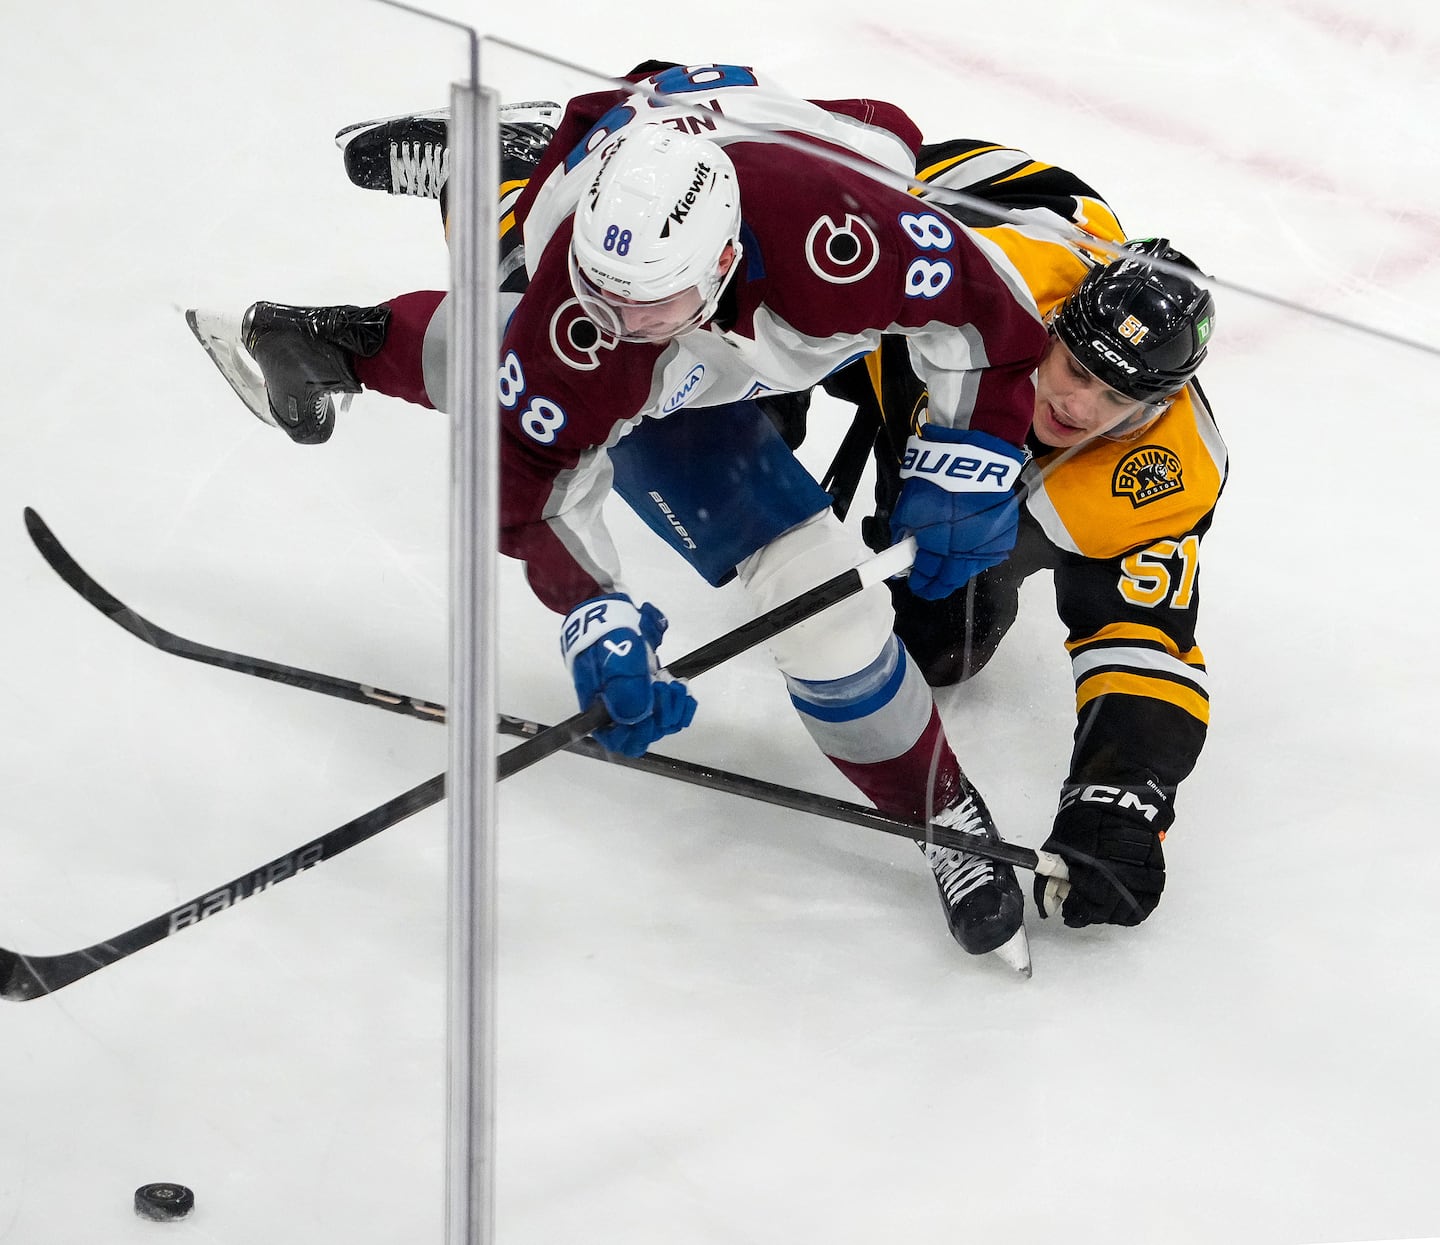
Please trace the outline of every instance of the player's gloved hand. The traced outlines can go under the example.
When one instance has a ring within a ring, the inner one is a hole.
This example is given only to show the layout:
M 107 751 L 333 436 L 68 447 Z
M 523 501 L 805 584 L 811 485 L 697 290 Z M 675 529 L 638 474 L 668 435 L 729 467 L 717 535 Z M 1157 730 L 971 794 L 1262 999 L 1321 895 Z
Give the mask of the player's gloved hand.
M 1041 848 L 1065 859 L 1069 874 L 1069 890 L 1061 905 L 1054 880 L 1036 874 L 1033 895 L 1042 917 L 1053 915 L 1058 908 L 1066 926 L 1078 928 L 1093 924 L 1138 925 L 1156 909 L 1166 883 L 1162 839 L 1174 816 L 1170 801 L 1158 782 L 1148 774 L 1141 780 L 1108 785 L 1099 783 L 1067 782 L 1062 788 L 1061 800 L 1051 833 Z
M 914 534 L 919 549 L 907 581 L 914 594 L 925 599 L 939 599 L 951 594 L 980 572 L 1003 561 L 1013 548 L 1018 531 L 1019 501 L 1016 489 L 1026 457 L 1026 451 L 987 433 L 928 424 L 909 439 L 901 467 L 902 488 L 890 522 L 896 540 Z
M 697 704 L 684 684 L 661 671 L 655 653 L 668 624 L 662 612 L 648 602 L 637 608 L 626 594 L 610 594 L 582 602 L 567 615 L 562 630 L 561 647 L 576 688 L 580 709 L 588 709 L 598 695 L 602 698 L 614 725 L 595 732 L 595 738 L 608 750 L 634 757 L 642 755 L 652 743 L 691 724 Z

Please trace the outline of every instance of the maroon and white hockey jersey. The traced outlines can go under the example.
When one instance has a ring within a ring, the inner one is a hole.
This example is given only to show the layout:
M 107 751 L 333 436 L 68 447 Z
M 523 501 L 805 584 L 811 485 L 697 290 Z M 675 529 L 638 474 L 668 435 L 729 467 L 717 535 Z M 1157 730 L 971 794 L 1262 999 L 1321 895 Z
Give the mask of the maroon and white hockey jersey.
M 1033 375 L 1047 336 L 1024 282 L 999 247 L 905 193 L 920 134 L 898 108 L 868 100 L 808 102 L 767 89 L 746 68 L 714 66 L 668 70 L 644 82 L 670 98 L 650 104 L 620 90 L 576 98 L 517 207 L 531 281 L 506 330 L 500 362 L 502 552 L 526 561 L 530 584 L 544 603 L 561 613 L 587 597 L 620 588 L 618 559 L 599 512 L 611 478 L 606 450 L 642 418 L 661 418 L 684 407 L 716 407 L 716 438 L 724 439 L 724 405 L 766 393 L 802 390 L 875 348 L 886 333 L 905 336 L 914 368 L 929 388 L 931 419 L 1022 443 L 1033 415 Z M 662 345 L 609 339 L 584 315 L 570 285 L 567 260 L 575 202 L 596 173 L 610 135 L 624 125 L 665 124 L 696 132 L 722 145 L 735 167 L 741 201 L 743 257 L 712 322 Z

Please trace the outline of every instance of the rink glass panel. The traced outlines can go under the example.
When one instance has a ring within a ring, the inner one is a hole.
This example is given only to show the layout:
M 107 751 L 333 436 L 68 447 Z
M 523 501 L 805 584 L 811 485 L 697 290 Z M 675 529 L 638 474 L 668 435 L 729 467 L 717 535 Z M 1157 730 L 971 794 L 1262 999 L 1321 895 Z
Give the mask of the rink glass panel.
M 502 1240 L 884 1240 L 903 1219 L 917 1241 L 1022 1234 L 1099 1241 L 1120 1222 L 1137 1238 L 1198 1243 L 1433 1236 L 1428 1156 L 1438 1005 L 1426 982 L 1440 930 L 1415 881 L 1433 873 L 1427 743 L 1440 689 L 1424 655 L 1436 597 L 1424 552 L 1437 504 L 1415 470 L 1433 444 L 1436 358 L 1221 288 L 1214 353 L 1202 376 L 1231 452 L 1232 477 L 1203 550 L 1201 641 L 1212 673 L 1213 731 L 1167 844 L 1172 882 L 1157 917 L 1138 931 L 1074 933 L 1030 919 L 1036 977 L 1024 984 L 966 958 L 946 937 L 929 872 L 908 844 L 561 755 L 507 782 L 499 797 L 498 1224 Z M 162 625 L 197 640 L 441 702 L 449 679 L 450 425 L 440 416 L 367 394 L 324 448 L 297 447 L 244 412 L 188 336 L 179 308 L 370 301 L 450 281 L 435 203 L 365 194 L 346 183 L 331 136 L 350 121 L 443 106 L 466 65 L 464 40 L 375 6 L 261 4 L 205 14 L 163 8 L 138 20 L 89 5 L 83 32 L 39 12 L 11 20 L 0 77 L 16 177 L 1 201 L 7 249 L 4 570 L 10 713 L 0 945 L 51 953 L 99 941 L 368 810 L 446 766 L 439 727 L 156 654 L 78 600 L 37 558 L 19 516 L 31 504 L 100 583 Z M 438 808 L 46 1000 L 5 1006 L 2 1225 L 16 1240 L 149 1239 L 129 1203 L 140 1183 L 174 1179 L 196 1189 L 196 1219 L 218 1242 L 443 1239 L 447 826 Z M 1000 13 L 930 20 L 801 6 L 783 16 L 743 6 L 654 48 L 565 6 L 510 15 L 521 41 L 611 72 L 651 55 L 727 55 L 770 67 L 801 95 L 897 99 L 933 138 L 980 134 L 1074 167 L 1109 198 L 1133 234 L 1169 234 L 1212 273 L 1435 344 L 1433 219 L 1408 204 L 1434 200 L 1438 175 L 1418 125 L 1435 111 L 1422 64 L 1440 42 L 1434 17 L 1418 7 L 1375 22 L 1282 11 L 1249 43 L 1234 40 L 1243 10 L 1165 16 L 1143 43 L 1087 4 L 1060 14 L 1042 47 Z M 1035 582 L 992 669 L 940 703 L 954 743 L 1009 839 L 1043 841 L 1073 731 L 1071 683 L 1047 582 Z M 795 720 L 772 664 L 756 652 L 696 680 L 697 723 L 662 747 L 678 756 L 848 798 Z M 550 616 L 503 559 L 496 570 L 501 710 L 544 723 L 574 712 Z M 609 513 L 634 591 L 670 614 L 665 655 L 684 654 L 746 618 L 738 593 L 709 591 L 617 503 Z M 574 71 L 495 48 L 485 74 L 504 99 L 561 98 L 592 84 Z M 803 461 L 823 472 L 847 412 L 819 399 Z M 1349 162 L 1369 134 L 1363 177 Z

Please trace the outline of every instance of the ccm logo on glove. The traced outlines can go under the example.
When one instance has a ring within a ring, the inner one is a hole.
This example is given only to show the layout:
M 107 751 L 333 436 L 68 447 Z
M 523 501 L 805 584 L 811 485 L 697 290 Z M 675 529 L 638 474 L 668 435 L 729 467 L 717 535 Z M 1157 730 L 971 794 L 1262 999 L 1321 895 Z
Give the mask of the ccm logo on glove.
M 1139 925 L 1156 909 L 1167 881 L 1162 842 L 1175 814 L 1168 794 L 1153 775 L 1145 773 L 1131 783 L 1065 783 L 1056 817 L 1042 849 L 1062 856 L 1069 867 L 1069 888 L 1064 897 L 1052 878 L 1035 876 L 1035 900 L 1042 917 L 1060 912 L 1067 926 L 1077 928 L 1096 924 Z
M 1111 805 L 1138 813 L 1148 821 L 1154 821 L 1160 811 L 1159 805 L 1146 803 L 1133 790 L 1098 784 L 1093 784 L 1086 786 L 1067 786 L 1063 792 L 1057 811 L 1063 811 L 1079 802 Z

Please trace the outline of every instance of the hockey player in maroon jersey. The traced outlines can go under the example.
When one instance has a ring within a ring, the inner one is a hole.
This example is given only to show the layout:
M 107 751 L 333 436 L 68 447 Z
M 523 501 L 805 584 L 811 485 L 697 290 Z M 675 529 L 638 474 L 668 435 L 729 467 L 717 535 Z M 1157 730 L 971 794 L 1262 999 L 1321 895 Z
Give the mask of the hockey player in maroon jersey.
M 663 614 L 626 596 L 598 508 L 610 484 L 611 453 L 637 424 L 693 408 L 692 439 L 662 484 L 683 504 L 727 517 L 704 532 L 690 560 L 713 583 L 736 577 L 761 611 L 864 558 L 864 546 L 830 514 L 829 499 L 795 462 L 753 399 L 808 387 L 892 335 L 903 337 L 931 395 L 931 420 L 914 434 L 910 470 L 894 518 L 897 534 L 914 533 L 920 550 L 908 582 L 920 597 L 944 596 L 1008 555 L 1018 517 L 1017 486 L 1034 399 L 1032 375 L 1047 337 L 1019 278 L 1001 251 L 881 179 L 887 169 L 908 177 L 918 134 L 899 110 L 869 101 L 831 101 L 823 108 L 766 90 L 748 69 L 665 70 L 648 80 L 667 100 L 644 102 L 618 90 L 575 100 L 517 206 L 530 282 L 507 328 L 500 359 L 502 550 L 523 560 L 536 595 L 565 616 L 561 645 L 583 706 L 602 696 L 616 725 L 600 737 L 611 748 L 637 753 L 691 721 L 695 701 L 657 669 Z M 893 815 L 994 835 L 992 819 L 951 753 L 926 683 L 893 634 L 887 594 L 871 590 L 782 635 L 772 647 L 802 721 L 826 755 L 876 806 Z M 440 406 L 441 295 L 404 295 L 379 308 L 291 308 L 258 303 L 246 317 L 245 343 L 266 376 L 270 416 L 298 440 L 324 440 L 334 423 L 333 392 L 364 387 Z M 1007 947 L 1023 956 L 1022 898 L 1010 867 L 927 846 L 952 934 L 972 954 Z M 873 166 L 874 176 L 825 157 L 829 151 Z M 809 142 L 809 152 L 775 141 L 779 133 Z
M 916 176 L 928 189 L 922 195 L 999 245 L 1014 263 L 1055 332 L 1039 369 L 1019 542 L 1014 555 L 951 597 L 927 602 L 894 582 L 898 632 L 934 686 L 957 684 L 982 669 L 1017 616 L 1019 585 L 1038 570 L 1052 569 L 1075 671 L 1077 728 L 1067 776 L 1047 848 L 1065 853 L 1078 882 L 1062 910 L 1067 924 L 1138 923 L 1154 910 L 1164 884 L 1163 834 L 1173 820 L 1176 788 L 1193 771 L 1209 726 L 1206 664 L 1195 639 L 1199 602 L 1198 553 L 1227 473 L 1227 452 L 1193 373 L 1205 355 L 1214 317 L 1210 296 L 1179 274 L 1096 258 L 1074 231 L 1114 245 L 1126 238 L 1118 220 L 1095 190 L 1071 173 L 1001 145 L 971 139 L 922 146 Z M 899 465 L 925 398 L 902 339 L 886 339 L 881 349 L 824 381 L 826 389 L 860 407 L 826 480 L 842 518 L 877 433 L 877 513 L 865 521 L 873 548 L 883 548 L 900 484 Z M 394 193 L 440 193 L 421 173 L 445 141 L 443 122 L 434 117 L 389 119 L 385 145 L 368 134 L 373 170 L 367 174 L 346 158 L 352 181 Z M 674 531 L 646 491 L 669 442 L 684 444 L 685 420 L 679 418 L 622 443 L 613 454 L 618 489 L 660 536 L 676 544 Z M 808 392 L 759 399 L 793 446 L 803 439 Z M 1131 247 L 1138 262 L 1148 255 L 1187 262 L 1161 240 Z M 538 113 L 534 104 L 515 106 L 521 124 Z M 1005 211 L 1003 224 L 983 203 Z M 1084 280 L 1086 295 L 1068 302 Z

